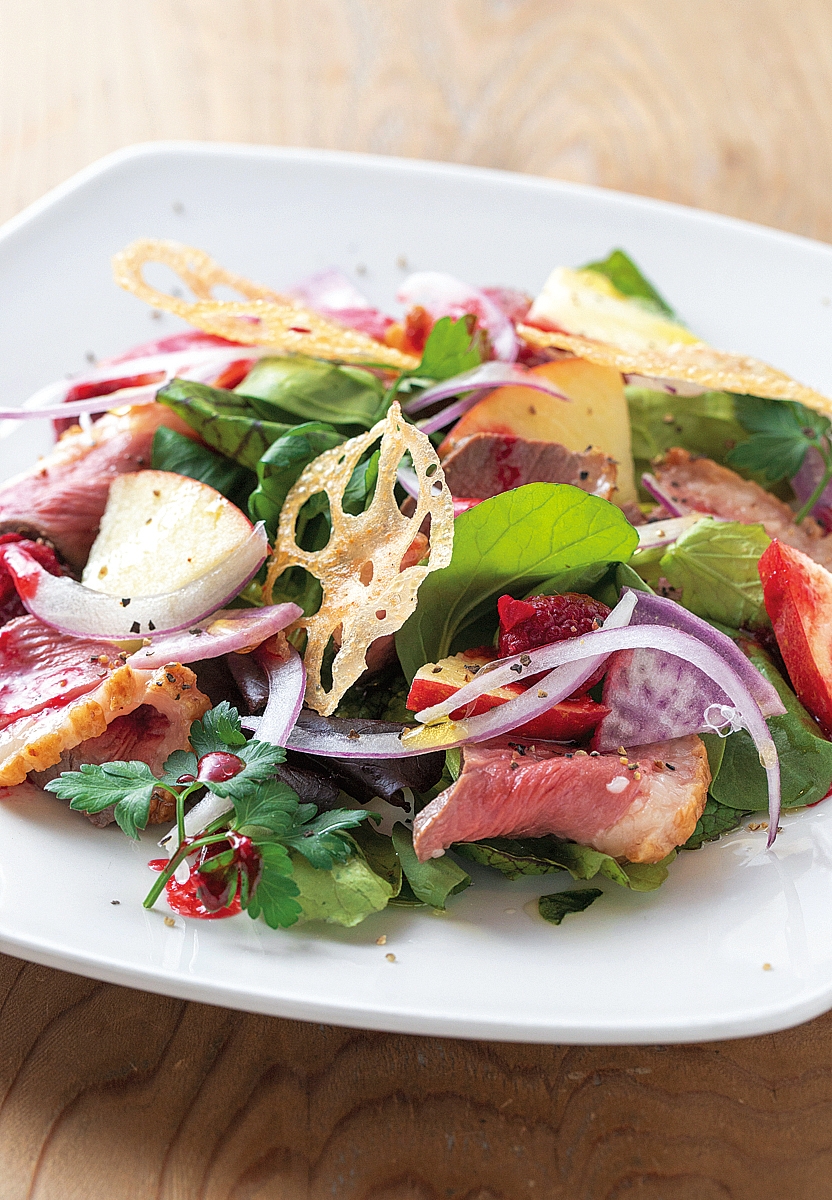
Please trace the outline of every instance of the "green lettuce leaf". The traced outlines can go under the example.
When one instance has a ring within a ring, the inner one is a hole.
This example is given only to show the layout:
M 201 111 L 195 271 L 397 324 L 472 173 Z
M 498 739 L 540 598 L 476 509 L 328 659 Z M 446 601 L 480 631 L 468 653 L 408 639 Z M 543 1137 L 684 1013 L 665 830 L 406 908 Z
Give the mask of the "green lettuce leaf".
M 238 396 L 246 398 L 257 416 L 273 422 L 328 422 L 349 429 L 349 434 L 370 428 L 380 417 L 384 391 L 382 384 L 372 373 L 359 367 L 337 365 L 301 356 L 261 358 L 236 390 Z
M 590 270 L 605 276 L 622 295 L 638 301 L 643 307 L 667 317 L 678 319 L 674 311 L 646 278 L 628 255 L 622 249 L 614 249 L 606 259 L 586 264 L 583 269 Z
M 562 892 L 540 896 L 538 903 L 538 911 L 541 917 L 547 921 L 556 925 L 560 925 L 566 916 L 573 913 L 584 911 L 603 894 L 602 890 L 597 888 L 591 888 Z
M 287 422 L 262 420 L 248 400 L 232 392 L 177 378 L 156 393 L 158 401 L 168 406 L 198 433 L 209 446 L 237 463 L 254 471 L 260 458 L 273 442 L 290 430 L 295 423 L 291 416 Z
M 628 560 L 637 544 L 638 535 L 617 507 L 570 485 L 535 483 L 512 490 L 482 502 L 456 519 L 452 560 L 448 567 L 430 574 L 420 588 L 416 610 L 396 635 L 396 646 L 405 675 L 410 679 L 425 662 L 437 660 L 483 640 L 483 622 L 490 622 L 491 632 L 496 628 L 496 600 L 505 592 L 520 598 L 556 573 L 593 564 Z
M 787 711 L 784 715 L 767 718 L 767 723 L 780 758 L 782 805 L 784 809 L 806 806 L 821 800 L 832 788 L 832 744 L 823 737 L 818 727 L 789 687 L 765 651 L 747 642 L 741 642 L 742 648 L 752 663 L 776 689 Z M 765 773 L 748 732 L 740 731 L 724 739 L 724 750 L 717 774 L 711 783 L 710 794 L 721 805 L 745 813 L 765 810 L 768 803 Z
M 626 387 L 632 435 L 632 451 L 637 479 L 650 470 L 652 461 L 676 446 L 707 457 L 724 465 L 729 454 L 738 444 L 746 441 L 749 435 L 737 418 L 734 397 L 725 392 L 707 392 L 699 396 L 679 398 L 645 388 Z M 643 492 L 643 499 L 649 499 L 648 493 Z
M 154 435 L 151 462 L 153 469 L 168 471 L 187 476 L 213 487 L 245 512 L 249 496 L 258 482 L 253 472 L 222 455 L 165 426 L 161 426 Z
M 401 823 L 395 823 L 392 832 L 392 841 L 401 864 L 403 873 L 415 897 L 421 902 L 435 908 L 444 909 L 449 897 L 467 888 L 471 883 L 470 876 L 447 855 L 423 863 L 419 861 L 413 848 L 411 831 Z
M 356 846 L 356 852 L 344 862 L 336 862 L 330 870 L 322 870 L 312 866 L 305 857 L 295 851 L 291 852 L 294 881 L 299 890 L 298 902 L 301 907 L 301 921 L 319 920 L 348 927 L 357 925 L 372 913 L 384 909 L 394 894 L 394 885 L 387 879 L 374 872 Z
M 717 521 L 709 517 L 701 520 L 683 533 L 660 559 L 660 570 L 671 586 L 681 590 L 681 602 L 685 608 L 703 618 L 733 629 L 770 627 L 770 621 L 766 612 L 758 567 L 760 557 L 771 542 L 762 526 Z
M 657 864 L 620 863 L 609 855 L 585 846 L 551 836 L 519 840 L 499 838 L 485 839 L 475 843 L 456 843 L 453 848 L 459 854 L 484 865 L 494 867 L 511 880 L 527 875 L 540 875 L 566 869 L 575 880 L 588 880 L 600 874 L 621 886 L 638 891 L 651 891 L 659 887 L 667 877 L 669 865 L 675 857 L 675 851 Z
M 320 422 L 307 422 L 298 425 L 276 439 L 264 452 L 257 463 L 257 484 L 248 501 L 248 510 L 252 521 L 264 520 L 270 540 L 274 540 L 282 507 L 288 493 L 308 464 L 320 454 L 344 441 L 344 436 L 331 425 Z

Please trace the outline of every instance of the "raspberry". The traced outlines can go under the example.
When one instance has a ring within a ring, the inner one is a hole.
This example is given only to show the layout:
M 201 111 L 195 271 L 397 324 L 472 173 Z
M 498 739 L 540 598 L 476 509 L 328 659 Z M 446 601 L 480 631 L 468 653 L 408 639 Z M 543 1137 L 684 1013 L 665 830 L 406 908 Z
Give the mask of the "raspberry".
M 551 596 L 538 596 L 521 602 L 507 595 L 500 597 L 498 607 L 500 622 L 498 652 L 500 658 L 521 653 L 525 651 L 585 634 L 599 627 L 611 611 L 606 605 L 586 595 L 573 593 Z M 605 668 L 601 667 L 580 689 L 581 695 L 589 690 L 602 678 Z

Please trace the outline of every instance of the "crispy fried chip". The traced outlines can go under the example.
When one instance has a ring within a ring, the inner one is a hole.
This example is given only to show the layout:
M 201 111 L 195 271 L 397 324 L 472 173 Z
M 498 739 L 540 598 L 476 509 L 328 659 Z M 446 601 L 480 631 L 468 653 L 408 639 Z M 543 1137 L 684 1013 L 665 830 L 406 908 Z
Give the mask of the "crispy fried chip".
M 370 431 L 321 454 L 304 471 L 289 493 L 281 511 L 276 546 L 268 571 L 265 594 L 270 598 L 275 581 L 288 568 L 300 565 L 321 581 L 324 599 L 317 614 L 299 619 L 294 628 L 306 630 L 308 637 L 304 660 L 307 673 L 306 703 L 323 715 L 332 714 L 345 692 L 365 670 L 365 653 L 376 638 L 396 632 L 415 609 L 418 589 L 427 574 L 450 563 L 453 540 L 453 504 L 435 450 L 426 436 L 402 419 L 399 403 L 394 402 L 387 416 Z M 381 438 L 377 485 L 368 510 L 356 516 L 344 513 L 341 500 L 351 476 L 362 455 Z M 296 517 L 308 499 L 325 492 L 330 504 L 331 536 L 324 550 L 303 551 L 295 542 Z M 421 485 L 415 512 L 408 518 L 400 512 L 394 493 L 397 469 L 405 452 L 409 452 Z M 402 565 L 427 516 L 430 520 L 430 550 L 427 564 Z M 327 692 L 321 680 L 324 655 L 332 637 L 338 648 L 332 662 L 332 687 Z
M 665 348 L 623 349 L 609 343 L 566 333 L 542 330 L 522 323 L 517 331 L 527 344 L 536 348 L 554 348 L 569 351 L 578 357 L 599 365 L 614 367 L 622 373 L 687 381 L 707 388 L 774 399 L 795 400 L 832 418 L 832 400 L 810 388 L 795 381 L 785 373 L 751 357 L 720 351 L 703 342 L 671 344 Z
M 203 251 L 168 240 L 142 239 L 134 242 L 113 257 L 114 280 L 122 287 L 154 307 L 175 313 L 198 329 L 246 344 L 267 346 L 282 354 L 299 354 L 331 360 L 382 364 L 403 369 L 418 366 L 418 359 L 323 317 L 293 300 L 259 284 L 225 270 Z M 143 269 L 147 262 L 161 263 L 175 271 L 196 297 L 195 302 L 174 296 L 153 287 L 144 280 Z M 221 301 L 214 298 L 212 289 L 221 285 L 231 288 L 246 299 L 242 301 Z

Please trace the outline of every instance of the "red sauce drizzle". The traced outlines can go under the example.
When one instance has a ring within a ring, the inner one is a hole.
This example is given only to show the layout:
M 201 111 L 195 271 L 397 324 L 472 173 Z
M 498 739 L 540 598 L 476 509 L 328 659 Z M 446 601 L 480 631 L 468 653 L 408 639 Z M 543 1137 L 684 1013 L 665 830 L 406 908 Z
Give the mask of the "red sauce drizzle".
M 213 912 L 206 909 L 196 894 L 196 885 L 193 872 L 186 884 L 179 884 L 173 876 L 165 886 L 167 902 L 171 909 L 182 916 L 203 919 L 217 919 L 237 915 L 242 909 L 237 895 L 228 907 Z M 170 859 L 161 858 L 149 861 L 148 866 L 153 870 L 160 873 L 166 869 Z

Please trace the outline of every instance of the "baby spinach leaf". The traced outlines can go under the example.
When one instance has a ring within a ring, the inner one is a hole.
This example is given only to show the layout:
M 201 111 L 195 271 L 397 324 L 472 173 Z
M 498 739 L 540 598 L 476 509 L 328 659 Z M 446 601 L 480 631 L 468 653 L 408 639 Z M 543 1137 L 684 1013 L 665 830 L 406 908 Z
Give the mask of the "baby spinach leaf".
M 660 570 L 671 586 L 681 590 L 681 602 L 685 608 L 703 618 L 733 629 L 769 627 L 770 623 L 765 607 L 758 567 L 760 557 L 771 542 L 762 526 L 717 521 L 709 517 L 701 520 L 683 533 L 660 559 Z
M 565 917 L 570 914 L 584 911 L 603 894 L 602 890 L 597 888 L 591 888 L 562 892 L 540 896 L 538 903 L 538 911 L 541 917 L 547 921 L 556 925 L 560 925 Z
M 248 400 L 232 392 L 177 378 L 173 380 L 157 393 L 157 400 L 169 407 L 198 433 L 209 446 L 243 466 L 255 471 L 259 459 L 273 442 L 292 428 L 294 420 L 290 417 L 288 422 L 262 420 Z
M 372 913 L 384 909 L 394 894 L 394 885 L 373 871 L 356 846 L 356 852 L 344 862 L 335 862 L 330 870 L 322 870 L 311 865 L 305 857 L 295 851 L 291 852 L 294 880 L 299 890 L 298 900 L 302 910 L 301 921 L 319 920 L 348 927 L 355 926 Z
M 156 432 L 153 439 L 151 464 L 154 469 L 174 472 L 195 479 L 216 489 L 244 511 L 250 494 L 257 484 L 257 478 L 251 470 L 167 427 L 161 426 Z
M 392 832 L 392 841 L 401 864 L 403 873 L 416 898 L 423 903 L 443 910 L 449 897 L 467 888 L 471 882 L 470 876 L 457 865 L 447 854 L 437 859 L 431 859 L 424 863 L 419 861 L 413 848 L 411 831 L 401 823 L 395 823 Z
M 507 592 L 519 598 L 557 573 L 598 563 L 628 560 L 638 542 L 638 535 L 619 509 L 606 501 L 566 484 L 535 483 L 515 489 L 482 502 L 456 519 L 452 563 L 428 576 L 420 588 L 416 610 L 396 635 L 396 646 L 405 675 L 411 679 L 420 666 L 471 646 L 473 629 L 481 638 L 483 629 L 476 623 L 493 617 L 492 632 L 496 625 L 496 600 Z
M 583 270 L 590 270 L 605 276 L 622 295 L 639 301 L 643 307 L 667 317 L 676 319 L 676 314 L 659 293 L 645 277 L 630 257 L 622 249 L 613 249 L 606 259 L 586 264 Z
M 652 461 L 675 446 L 706 456 L 723 465 L 734 447 L 747 440 L 750 435 L 736 417 L 735 397 L 723 392 L 707 392 L 699 396 L 679 398 L 646 388 L 626 387 L 632 435 L 632 451 L 637 479 L 650 470 Z M 649 498 L 645 491 L 643 499 Z
M 273 421 L 293 420 L 328 422 L 338 425 L 368 429 L 378 420 L 384 392 L 381 382 L 370 372 L 358 367 L 337 365 L 319 360 L 299 356 L 261 358 L 235 391 L 247 399 L 258 416 Z
M 826 796 L 832 786 L 832 744 L 823 737 L 817 724 L 808 714 L 764 650 L 746 641 L 740 645 L 752 663 L 775 688 L 787 711 L 784 715 L 766 719 L 780 759 L 782 805 L 784 809 L 810 805 Z M 768 804 L 765 772 L 750 736 L 743 730 L 724 739 L 724 751 L 719 770 L 710 787 L 711 796 L 722 805 L 745 813 L 764 810 Z
M 682 848 L 690 850 L 699 848 L 707 842 L 718 840 L 721 836 L 738 828 L 751 813 L 743 810 L 723 805 L 709 796 L 702 813 L 691 836 Z
M 248 504 L 249 514 L 254 521 L 264 520 L 269 538 L 273 539 L 276 533 L 281 509 L 288 493 L 308 464 L 321 453 L 341 443 L 345 437 L 328 424 L 320 422 L 307 422 L 296 426 L 275 440 L 264 452 L 257 463 L 257 486 L 250 496 Z
M 657 889 L 668 875 L 667 867 L 675 856 L 675 850 L 658 864 L 644 864 L 622 863 L 600 851 L 552 836 L 519 840 L 498 838 L 485 839 L 475 843 L 461 843 L 454 846 L 456 852 L 475 861 L 499 870 L 510 880 L 527 875 L 540 875 L 559 870 L 566 870 L 577 880 L 588 880 L 599 874 L 622 886 L 638 891 L 649 891 Z

